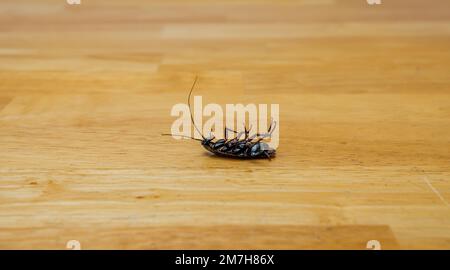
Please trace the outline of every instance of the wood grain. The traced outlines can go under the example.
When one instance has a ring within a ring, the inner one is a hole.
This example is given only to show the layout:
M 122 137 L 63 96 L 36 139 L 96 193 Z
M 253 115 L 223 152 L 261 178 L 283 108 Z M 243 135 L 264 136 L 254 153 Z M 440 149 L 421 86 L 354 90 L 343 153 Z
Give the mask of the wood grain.
M 78 6 L 69 6 L 64 0 L 18 1 L 7 0 L 0 3 L 0 249 L 64 249 L 67 241 L 77 239 L 84 249 L 200 249 L 204 248 L 267 249 L 365 249 L 367 240 L 380 240 L 382 249 L 450 249 L 450 5 L 449 1 L 382 1 L 382 5 L 370 6 L 364 0 L 276 1 L 237 0 L 233 1 L 84 1 Z M 204 103 L 280 103 L 280 144 L 277 158 L 270 162 L 228 160 L 210 156 L 195 142 L 174 140 L 159 134 L 169 131 L 174 118 L 169 115 L 173 105 L 184 101 L 195 74 L 201 76 L 196 94 L 202 95 Z

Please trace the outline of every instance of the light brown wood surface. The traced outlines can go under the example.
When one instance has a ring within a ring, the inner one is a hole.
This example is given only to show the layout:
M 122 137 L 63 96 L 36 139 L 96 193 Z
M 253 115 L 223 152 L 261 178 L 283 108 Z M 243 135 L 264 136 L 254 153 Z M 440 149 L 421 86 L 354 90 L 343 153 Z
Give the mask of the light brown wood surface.
M 445 0 L 431 1 L 382 1 L 382 5 L 370 6 L 365 0 L 275 1 L 111 1 L 83 0 L 80 6 L 69 6 L 64 0 L 26 1 L 2 0 L 0 4 L 0 249 L 64 249 L 68 240 L 79 240 L 83 249 L 225 248 L 326 249 L 365 249 L 368 240 L 379 240 L 383 249 L 450 249 L 450 2 Z M 173 105 L 184 101 L 195 74 L 201 76 L 196 94 L 202 95 L 205 103 L 280 103 L 280 146 L 275 160 L 241 161 L 208 156 L 197 142 L 173 140 L 159 135 L 169 131 L 174 118 L 169 115 Z

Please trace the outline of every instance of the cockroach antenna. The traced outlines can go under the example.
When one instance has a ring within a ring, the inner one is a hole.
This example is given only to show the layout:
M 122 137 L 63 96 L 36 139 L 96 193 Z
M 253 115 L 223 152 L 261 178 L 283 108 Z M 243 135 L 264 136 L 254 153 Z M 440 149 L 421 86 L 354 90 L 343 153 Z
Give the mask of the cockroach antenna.
M 194 88 L 195 88 L 196 83 L 198 79 L 198 76 L 196 76 L 190 91 L 188 97 L 188 104 L 190 115 L 191 121 L 193 124 L 195 128 L 199 133 L 202 137 L 204 139 L 206 139 L 203 135 L 202 133 L 196 125 L 194 120 L 193 117 L 193 116 L 190 103 L 190 98 Z
M 182 135 L 164 134 L 160 134 L 163 136 L 176 136 L 180 137 L 194 139 L 192 140 L 202 141 L 206 139 L 203 135 L 202 133 L 196 125 L 194 120 L 193 117 L 190 102 L 190 98 L 194 88 L 198 79 L 198 76 L 196 76 L 194 81 L 192 85 L 187 99 L 189 110 L 191 121 L 193 124 L 195 128 L 199 133 L 202 136 L 203 140 L 188 136 Z
M 165 136 L 173 136 L 185 138 L 191 139 L 199 141 L 203 141 L 203 140 L 188 136 L 183 135 L 179 135 L 167 134 L 165 133 L 160 135 Z

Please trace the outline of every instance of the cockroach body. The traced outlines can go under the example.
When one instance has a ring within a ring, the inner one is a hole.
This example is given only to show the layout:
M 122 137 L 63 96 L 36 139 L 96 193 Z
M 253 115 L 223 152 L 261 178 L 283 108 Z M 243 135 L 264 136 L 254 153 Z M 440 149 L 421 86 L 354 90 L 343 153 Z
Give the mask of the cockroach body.
M 253 159 L 266 158 L 270 159 L 276 156 L 276 150 L 269 147 L 267 143 L 261 141 L 265 137 L 259 134 L 249 137 L 248 135 L 248 131 L 245 131 L 246 136 L 244 139 L 240 139 L 241 135 L 240 134 L 234 138 L 229 140 L 225 139 L 214 140 L 214 138 L 205 138 L 201 140 L 201 144 L 205 149 L 214 154 L 219 156 L 226 157 L 244 159 Z M 227 132 L 227 128 L 225 132 Z
M 210 152 L 218 156 L 231 158 L 244 159 L 258 159 L 265 158 L 269 159 L 274 158 L 276 154 L 276 150 L 269 147 L 270 146 L 266 143 L 262 141 L 266 138 L 270 138 L 276 126 L 276 122 L 272 121 L 266 133 L 261 134 L 257 133 L 251 136 L 250 133 L 251 128 L 243 130 L 241 133 L 227 128 L 224 129 L 224 139 L 220 139 L 216 140 L 214 136 L 207 138 L 200 132 L 193 119 L 190 103 L 190 98 L 195 85 L 197 81 L 197 77 L 196 77 L 188 96 L 188 104 L 190 112 L 191 120 L 195 128 L 203 138 L 201 139 L 194 138 L 181 135 L 173 135 L 174 136 L 186 137 L 195 140 L 200 141 L 203 147 Z M 228 139 L 228 132 L 232 132 L 237 135 L 234 138 Z M 172 136 L 171 134 L 163 134 L 161 135 Z M 243 139 L 240 138 L 244 135 Z

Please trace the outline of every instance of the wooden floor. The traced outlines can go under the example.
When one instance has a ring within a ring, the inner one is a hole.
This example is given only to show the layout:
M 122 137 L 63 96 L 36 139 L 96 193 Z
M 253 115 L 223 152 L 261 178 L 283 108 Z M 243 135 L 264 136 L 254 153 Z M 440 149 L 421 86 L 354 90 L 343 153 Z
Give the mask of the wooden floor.
M 81 5 L 70 6 L 63 0 L 2 0 L 0 4 L 0 249 L 65 249 L 68 240 L 78 240 L 83 249 L 201 249 L 206 248 L 263 249 L 366 249 L 367 240 L 379 240 L 382 249 L 450 249 L 450 2 L 446 0 L 383 0 L 381 5 L 369 6 L 365 0 L 271 1 L 242 0 L 230 1 L 111 1 L 83 0 Z M 203 103 L 280 103 L 280 142 L 277 159 L 253 161 L 226 160 L 208 155 L 197 142 L 172 140 L 159 134 L 169 132 L 173 120 L 170 111 L 174 104 L 184 102 L 195 75 L 201 76 L 196 94 L 203 95 Z

